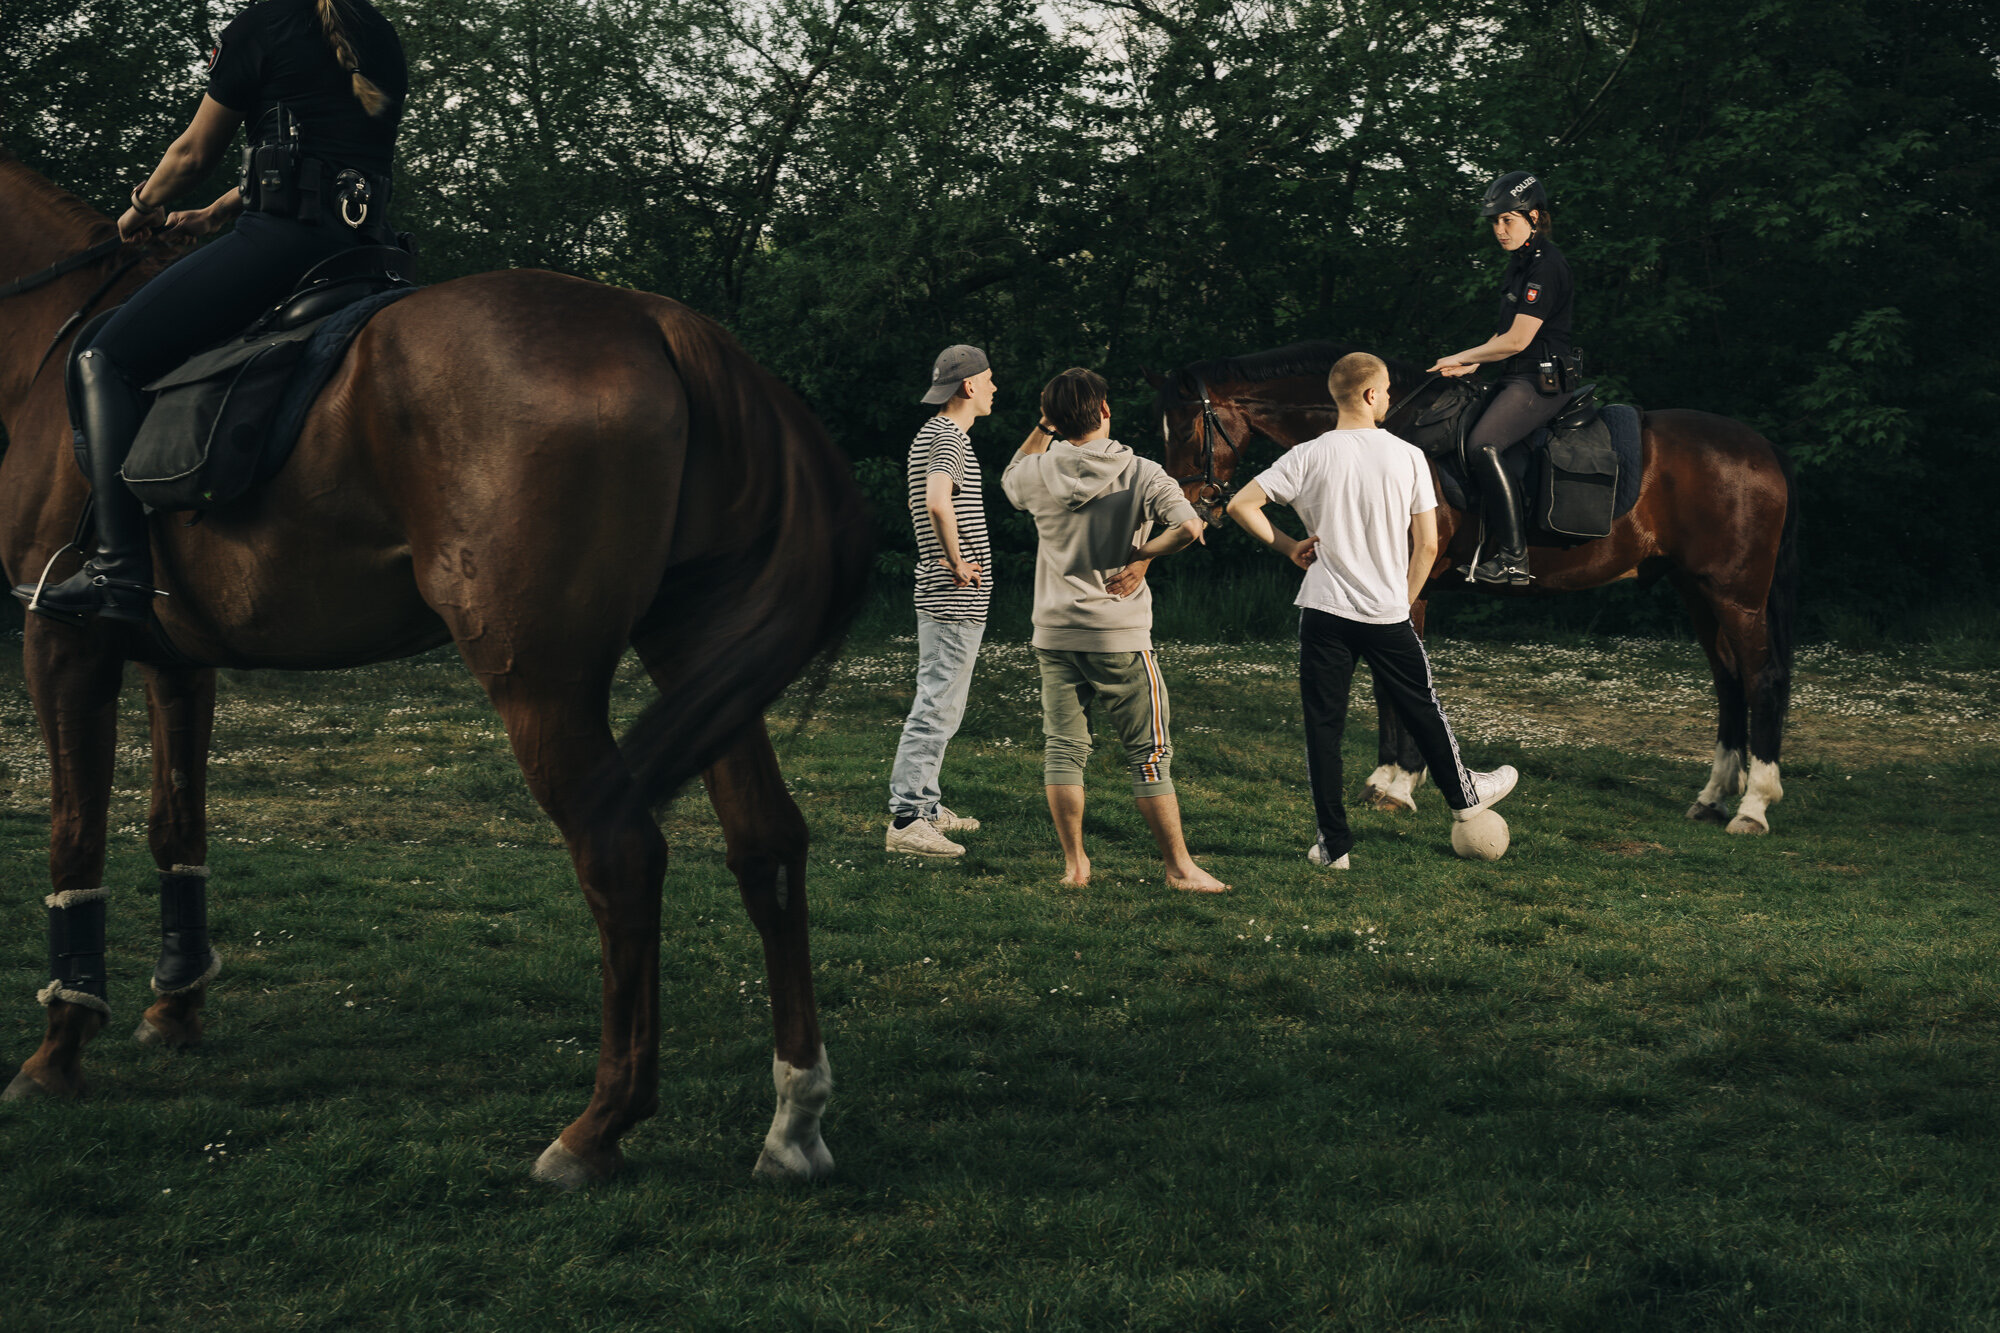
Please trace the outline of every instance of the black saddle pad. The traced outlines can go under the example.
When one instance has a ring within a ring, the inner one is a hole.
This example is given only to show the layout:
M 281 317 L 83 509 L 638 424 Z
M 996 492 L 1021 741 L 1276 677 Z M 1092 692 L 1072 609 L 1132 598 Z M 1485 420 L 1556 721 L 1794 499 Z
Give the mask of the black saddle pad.
M 367 295 L 360 286 L 349 289 L 355 300 L 295 326 L 241 336 L 200 354 L 144 388 L 156 396 L 122 469 L 127 485 L 144 503 L 156 510 L 203 510 L 233 500 L 254 484 L 274 476 L 291 455 L 311 405 L 369 317 L 419 288 L 399 286 Z
M 1601 409 L 1598 416 L 1609 432 L 1611 450 L 1618 464 L 1611 518 L 1615 520 L 1629 512 L 1636 504 L 1642 484 L 1640 409 L 1628 404 L 1612 404 Z M 1505 451 L 1501 460 L 1518 495 L 1532 497 L 1541 494 L 1541 470 L 1548 452 L 1550 432 L 1545 429 L 1536 431 L 1528 440 Z M 1477 489 L 1470 485 L 1455 456 L 1435 456 L 1441 492 L 1440 501 L 1462 511 L 1472 511 L 1477 505 Z M 1576 545 L 1580 539 L 1566 533 L 1552 532 L 1536 526 L 1530 513 L 1530 540 L 1535 545 Z

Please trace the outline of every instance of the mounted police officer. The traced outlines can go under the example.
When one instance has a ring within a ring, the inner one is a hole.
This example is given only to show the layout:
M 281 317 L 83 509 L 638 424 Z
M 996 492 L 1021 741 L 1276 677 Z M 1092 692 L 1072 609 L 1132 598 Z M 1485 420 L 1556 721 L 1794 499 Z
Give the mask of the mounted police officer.
M 391 240 L 385 222 L 393 150 L 407 87 L 406 61 L 395 28 L 366 0 L 258 0 L 227 26 L 210 58 L 207 91 L 189 128 L 174 142 L 150 177 L 130 191 L 130 207 L 117 221 L 121 238 L 135 242 L 154 232 L 193 239 L 213 235 L 234 222 L 228 234 L 171 265 L 117 310 L 78 358 L 81 427 L 88 440 L 99 549 L 75 576 L 42 590 L 31 609 L 76 622 L 92 615 L 144 624 L 153 594 L 148 524 L 119 473 L 147 407 L 138 387 L 173 368 L 189 355 L 238 331 L 286 296 L 312 266 L 351 247 Z M 168 214 L 165 204 L 207 176 L 242 123 L 250 126 L 241 183 L 205 208 Z
M 1481 199 L 1480 214 L 1492 219 L 1495 238 L 1511 257 L 1504 274 L 1494 335 L 1476 347 L 1441 358 L 1428 369 L 1452 377 L 1473 374 L 1481 363 L 1500 363 L 1501 379 L 1468 438 L 1468 457 L 1483 499 L 1485 530 L 1494 552 L 1473 571 L 1476 580 L 1520 586 L 1529 582 L 1521 506 L 1503 464 L 1504 452 L 1551 419 L 1579 376 L 1579 360 L 1571 344 L 1573 285 L 1569 265 L 1551 238 L 1552 218 L 1546 192 L 1536 175 L 1513 171 L 1493 181 Z

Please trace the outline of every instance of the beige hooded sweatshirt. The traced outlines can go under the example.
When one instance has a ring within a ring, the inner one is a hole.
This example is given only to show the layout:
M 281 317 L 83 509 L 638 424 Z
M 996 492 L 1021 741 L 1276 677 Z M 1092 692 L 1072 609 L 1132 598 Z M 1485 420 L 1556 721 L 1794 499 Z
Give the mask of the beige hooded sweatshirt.
M 1102 440 L 1080 445 L 1058 440 L 1040 454 L 1017 454 L 1002 475 L 1002 488 L 1009 501 L 1035 518 L 1039 535 L 1033 611 L 1033 646 L 1053 650 L 1135 653 L 1151 649 L 1151 589 L 1147 584 L 1122 599 L 1106 591 L 1107 580 L 1130 561 L 1133 546 L 1150 538 L 1154 526 L 1176 526 L 1198 516 L 1163 468 L 1113 440 Z

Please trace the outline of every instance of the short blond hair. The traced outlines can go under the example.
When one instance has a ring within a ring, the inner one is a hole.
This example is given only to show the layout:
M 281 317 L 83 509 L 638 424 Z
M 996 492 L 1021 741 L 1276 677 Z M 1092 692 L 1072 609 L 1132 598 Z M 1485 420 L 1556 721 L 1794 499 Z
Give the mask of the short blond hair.
M 1343 407 L 1359 408 L 1364 406 L 1360 395 L 1378 376 L 1387 374 L 1387 365 L 1380 357 L 1364 352 L 1353 352 L 1342 357 L 1331 368 L 1328 378 L 1328 389 L 1336 404 Z

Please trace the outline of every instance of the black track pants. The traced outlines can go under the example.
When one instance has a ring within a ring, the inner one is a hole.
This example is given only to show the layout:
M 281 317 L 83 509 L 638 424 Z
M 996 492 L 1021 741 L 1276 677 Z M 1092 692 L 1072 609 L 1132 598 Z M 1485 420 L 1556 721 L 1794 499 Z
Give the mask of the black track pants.
M 1454 810 L 1472 805 L 1471 781 L 1435 690 L 1427 656 L 1410 621 L 1391 624 L 1370 624 L 1341 618 L 1308 608 L 1300 613 L 1300 680 L 1309 774 L 1319 835 L 1330 857 L 1337 858 L 1352 849 L 1353 841 L 1342 802 L 1343 774 L 1341 747 L 1356 660 L 1367 660 L 1381 691 L 1412 735 L 1442 796 Z
M 231 230 L 180 259 L 139 289 L 106 323 L 92 342 L 136 387 L 169 371 L 190 355 L 238 332 L 288 294 L 307 270 L 327 257 L 366 242 L 360 234 L 335 221 L 308 224 L 259 213 L 244 213 Z

